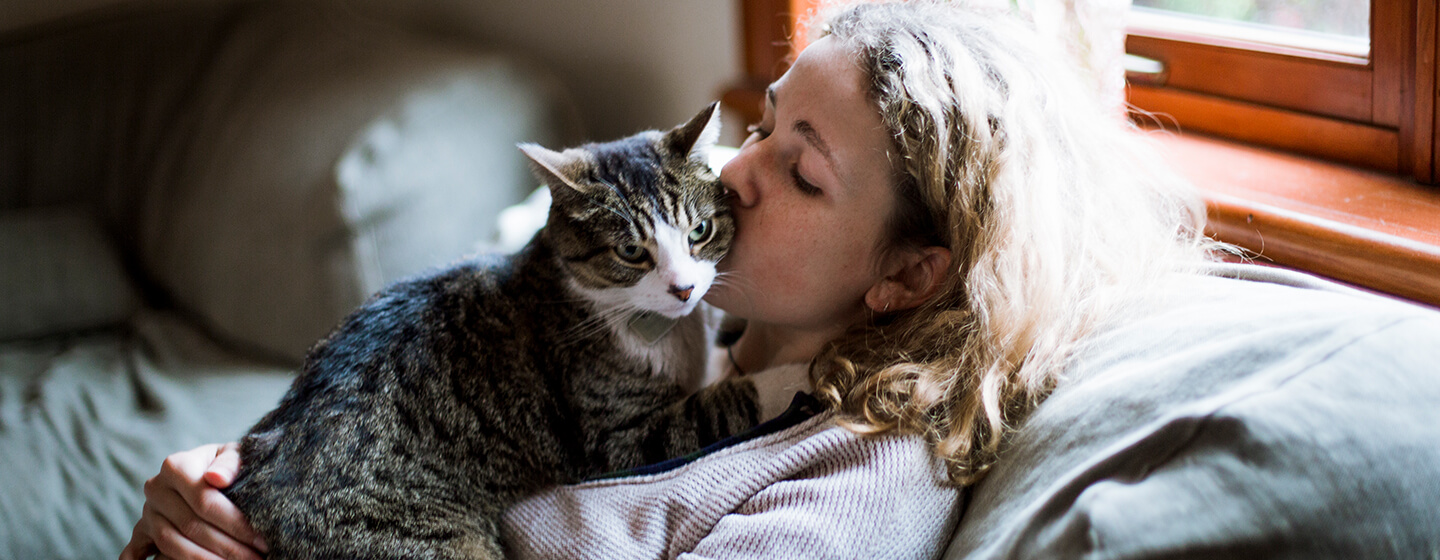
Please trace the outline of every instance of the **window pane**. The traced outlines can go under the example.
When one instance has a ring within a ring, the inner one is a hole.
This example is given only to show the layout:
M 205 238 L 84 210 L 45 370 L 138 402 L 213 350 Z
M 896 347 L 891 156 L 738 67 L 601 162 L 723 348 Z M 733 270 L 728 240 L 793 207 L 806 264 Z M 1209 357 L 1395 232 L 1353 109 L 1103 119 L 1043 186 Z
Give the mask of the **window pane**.
M 1133 0 L 1134 6 L 1255 24 L 1288 28 L 1369 40 L 1370 0 Z

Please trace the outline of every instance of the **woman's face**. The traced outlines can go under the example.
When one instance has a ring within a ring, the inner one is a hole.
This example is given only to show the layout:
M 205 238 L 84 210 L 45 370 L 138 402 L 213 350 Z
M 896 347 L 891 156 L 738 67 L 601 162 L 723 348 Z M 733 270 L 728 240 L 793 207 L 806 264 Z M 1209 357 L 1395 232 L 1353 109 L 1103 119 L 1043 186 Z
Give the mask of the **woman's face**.
M 756 321 L 802 328 L 844 328 L 863 316 L 863 294 L 880 278 L 878 256 L 885 224 L 895 202 L 891 167 L 885 154 L 890 144 L 877 109 L 867 99 L 864 76 L 844 44 L 826 37 L 806 47 L 790 70 L 769 89 L 763 119 L 721 173 L 722 184 L 734 193 L 732 200 L 737 231 L 730 254 L 718 265 L 725 278 L 705 297 L 708 302 L 734 315 Z

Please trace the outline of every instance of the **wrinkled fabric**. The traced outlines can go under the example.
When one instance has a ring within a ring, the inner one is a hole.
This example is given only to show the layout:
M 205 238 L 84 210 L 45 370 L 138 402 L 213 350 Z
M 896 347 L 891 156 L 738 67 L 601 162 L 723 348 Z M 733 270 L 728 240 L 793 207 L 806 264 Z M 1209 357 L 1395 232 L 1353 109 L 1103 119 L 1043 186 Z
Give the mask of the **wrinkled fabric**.
M 146 313 L 132 327 L 98 331 L 87 334 L 0 344 L 0 482 L 0 559 L 112 559 L 118 555 L 141 511 L 143 481 L 156 473 L 166 455 L 206 443 L 234 441 L 277 402 L 294 377 L 290 370 L 237 360 L 173 317 Z

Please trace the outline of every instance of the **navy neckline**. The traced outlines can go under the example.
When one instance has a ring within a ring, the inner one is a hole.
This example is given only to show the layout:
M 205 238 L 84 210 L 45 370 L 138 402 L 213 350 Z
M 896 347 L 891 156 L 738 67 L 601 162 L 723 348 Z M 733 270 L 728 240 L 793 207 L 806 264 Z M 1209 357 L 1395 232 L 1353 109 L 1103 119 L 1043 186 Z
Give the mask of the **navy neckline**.
M 672 470 L 729 447 L 793 427 L 817 415 L 825 409 L 823 403 L 809 393 L 797 392 L 786 410 L 778 416 L 733 436 L 724 438 L 699 450 L 686 455 L 629 469 L 613 471 L 590 478 L 585 481 L 605 480 L 635 476 L 652 475 Z

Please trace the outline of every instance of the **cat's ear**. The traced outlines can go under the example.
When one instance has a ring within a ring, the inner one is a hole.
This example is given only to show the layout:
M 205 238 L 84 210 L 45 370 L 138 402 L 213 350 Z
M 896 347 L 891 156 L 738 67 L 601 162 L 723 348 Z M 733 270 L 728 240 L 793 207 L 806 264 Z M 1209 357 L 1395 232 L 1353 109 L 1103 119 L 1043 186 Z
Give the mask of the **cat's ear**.
M 671 154 L 683 154 L 686 158 L 703 164 L 708 163 L 709 152 L 719 140 L 721 128 L 719 102 L 713 102 L 688 122 L 667 132 L 663 138 Z
M 570 175 L 578 168 L 583 166 L 585 162 L 581 160 L 580 152 L 572 150 L 557 152 L 533 143 L 522 143 L 517 146 L 523 154 L 530 160 L 532 171 L 538 180 L 547 185 L 553 193 L 557 188 L 567 187 L 578 192 L 585 191 Z

